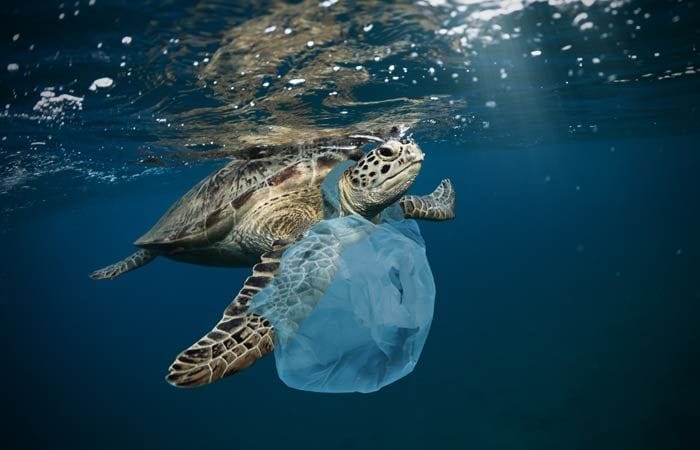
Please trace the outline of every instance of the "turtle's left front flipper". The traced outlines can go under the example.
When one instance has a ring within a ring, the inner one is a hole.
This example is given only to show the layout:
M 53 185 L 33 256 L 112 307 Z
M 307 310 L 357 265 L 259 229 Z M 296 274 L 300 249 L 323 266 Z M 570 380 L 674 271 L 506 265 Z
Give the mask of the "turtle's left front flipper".
M 290 244 L 286 242 L 276 242 L 273 246 L 273 250 L 262 255 L 261 262 L 254 266 L 252 276 L 248 277 L 239 293 L 226 309 L 222 318 L 211 331 L 197 342 L 179 354 L 170 367 L 166 380 L 171 384 L 178 387 L 195 387 L 210 383 L 243 370 L 273 350 L 274 346 L 274 330 L 272 325 L 265 317 L 248 312 L 252 298 L 266 286 L 274 278 L 278 271 L 282 254 Z
M 455 218 L 455 193 L 450 179 L 445 179 L 441 183 L 431 194 L 423 196 L 408 195 L 401 198 L 399 203 L 404 213 L 404 217 L 418 219 L 438 221 L 449 220 Z

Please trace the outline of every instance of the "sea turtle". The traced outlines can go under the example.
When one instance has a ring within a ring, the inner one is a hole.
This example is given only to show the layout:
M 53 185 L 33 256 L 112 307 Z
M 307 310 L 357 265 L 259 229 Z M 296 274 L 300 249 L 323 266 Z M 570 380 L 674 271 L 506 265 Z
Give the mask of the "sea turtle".
M 206 384 L 245 369 L 273 349 L 274 330 L 267 318 L 248 311 L 252 297 L 264 288 L 277 273 L 284 250 L 303 237 L 313 225 L 324 219 L 324 202 L 320 184 L 338 164 L 350 160 L 358 161 L 343 172 L 338 181 L 340 216 L 356 214 L 374 221 L 387 206 L 398 202 L 405 217 L 432 220 L 447 220 L 454 217 L 454 192 L 450 180 L 444 180 L 432 194 L 424 196 L 404 196 L 420 170 L 425 155 L 414 141 L 402 138 L 383 139 L 370 136 L 358 136 L 367 141 L 378 141 L 380 145 L 365 154 L 355 145 L 302 148 L 295 152 L 249 160 L 234 160 L 197 184 L 170 208 L 153 228 L 135 242 L 140 249 L 125 259 L 91 274 L 92 279 L 110 279 L 148 263 L 158 256 L 191 263 L 237 267 L 252 266 L 253 272 L 212 331 L 179 355 L 170 368 L 167 381 L 176 386 L 196 386 Z

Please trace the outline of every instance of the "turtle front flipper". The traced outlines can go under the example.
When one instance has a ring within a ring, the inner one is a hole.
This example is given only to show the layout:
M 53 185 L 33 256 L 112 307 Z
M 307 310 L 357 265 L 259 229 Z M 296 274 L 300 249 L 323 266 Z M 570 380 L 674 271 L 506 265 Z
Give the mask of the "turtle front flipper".
M 278 241 L 273 244 L 273 250 L 261 255 L 261 261 L 253 267 L 253 274 L 247 278 L 241 290 L 224 312 L 223 317 L 209 333 L 187 349 L 180 353 L 170 367 L 166 380 L 171 384 L 178 387 L 196 387 L 210 383 L 243 370 L 273 350 L 274 346 L 274 328 L 264 316 L 248 312 L 251 299 L 271 281 L 278 271 L 282 254 L 291 243 Z
M 449 220 L 455 218 L 455 193 L 450 179 L 445 179 L 441 183 L 431 194 L 423 196 L 408 195 L 400 199 L 399 203 L 404 212 L 404 217 L 418 219 L 438 221 Z
M 116 263 L 95 271 L 90 274 L 90 278 L 97 280 L 106 279 L 112 279 L 126 272 L 143 266 L 147 264 L 157 257 L 159 253 L 145 249 L 141 249 L 126 258 Z

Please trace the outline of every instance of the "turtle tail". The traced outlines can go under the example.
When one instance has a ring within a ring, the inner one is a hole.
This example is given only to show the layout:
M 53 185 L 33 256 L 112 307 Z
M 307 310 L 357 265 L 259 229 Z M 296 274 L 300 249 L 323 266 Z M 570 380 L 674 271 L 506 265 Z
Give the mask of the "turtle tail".
M 112 279 L 126 272 L 143 266 L 147 264 L 157 257 L 158 253 L 145 249 L 140 249 L 131 255 L 116 263 L 95 271 L 90 274 L 90 278 L 97 280 L 106 279 Z

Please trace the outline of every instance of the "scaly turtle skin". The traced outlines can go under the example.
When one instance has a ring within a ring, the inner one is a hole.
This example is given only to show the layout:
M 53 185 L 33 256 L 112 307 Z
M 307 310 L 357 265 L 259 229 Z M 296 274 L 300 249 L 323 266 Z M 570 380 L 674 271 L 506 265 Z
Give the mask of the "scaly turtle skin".
M 322 220 L 324 212 L 320 185 L 335 166 L 344 161 L 356 159 L 355 165 L 345 170 L 338 182 L 341 215 L 357 214 L 372 220 L 388 206 L 397 202 L 403 209 L 405 217 L 432 220 L 454 219 L 454 193 L 450 180 L 444 180 L 432 194 L 420 197 L 403 195 L 410 188 L 422 165 L 424 154 L 413 141 L 367 137 L 382 143 L 365 155 L 354 146 L 311 149 L 284 156 L 272 156 L 246 161 L 234 161 L 202 180 L 170 208 L 151 230 L 134 243 L 141 248 L 126 259 L 91 274 L 93 279 L 109 279 L 146 264 L 159 255 L 191 263 L 237 267 L 253 265 L 253 272 L 212 331 L 179 355 L 170 368 L 167 381 L 176 386 L 196 386 L 207 384 L 248 367 L 274 348 L 274 329 L 265 317 L 247 312 L 252 297 L 264 288 L 277 273 L 284 250 L 305 235 L 312 226 Z

